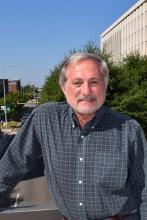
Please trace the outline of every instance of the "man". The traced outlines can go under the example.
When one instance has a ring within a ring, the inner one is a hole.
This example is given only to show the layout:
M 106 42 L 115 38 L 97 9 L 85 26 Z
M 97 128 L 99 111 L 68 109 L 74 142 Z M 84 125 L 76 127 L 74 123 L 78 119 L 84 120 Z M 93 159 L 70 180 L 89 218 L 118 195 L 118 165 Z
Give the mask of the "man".
M 35 109 L 20 131 L 13 140 L 9 148 L 0 162 L 0 188 L 1 194 L 12 189 L 28 170 L 34 165 L 38 157 L 43 156 L 45 165 L 45 171 L 50 189 L 62 215 L 64 220 L 99 220 L 103 219 L 112 220 L 147 220 L 147 188 L 146 184 L 147 162 L 147 144 L 142 130 L 139 124 L 134 120 L 122 114 L 114 112 L 103 105 L 105 100 L 109 74 L 107 64 L 99 57 L 93 54 L 80 52 L 74 54 L 70 57 L 66 59 L 62 66 L 59 82 L 62 90 L 66 97 L 68 103 L 47 103 Z

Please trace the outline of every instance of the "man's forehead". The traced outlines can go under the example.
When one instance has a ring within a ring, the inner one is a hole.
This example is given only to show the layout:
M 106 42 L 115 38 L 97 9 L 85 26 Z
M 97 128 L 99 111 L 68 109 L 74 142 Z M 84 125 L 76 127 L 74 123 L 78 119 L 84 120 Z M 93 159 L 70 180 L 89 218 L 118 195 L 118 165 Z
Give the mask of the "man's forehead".
M 73 80 L 80 80 L 78 81 L 82 80 L 80 81 L 85 80 L 100 80 L 101 78 L 99 75 L 94 77 L 93 76 L 89 77 L 91 76 L 87 77 L 82 76 L 84 77 L 80 77 L 76 76 L 71 78 Z
M 98 71 L 98 73 L 100 69 L 100 65 L 94 60 L 90 59 L 85 59 L 87 60 L 75 62 L 70 64 L 67 69 L 66 73 L 71 72 L 75 73 L 73 72 L 77 72 L 76 73 L 83 71 L 90 70 Z

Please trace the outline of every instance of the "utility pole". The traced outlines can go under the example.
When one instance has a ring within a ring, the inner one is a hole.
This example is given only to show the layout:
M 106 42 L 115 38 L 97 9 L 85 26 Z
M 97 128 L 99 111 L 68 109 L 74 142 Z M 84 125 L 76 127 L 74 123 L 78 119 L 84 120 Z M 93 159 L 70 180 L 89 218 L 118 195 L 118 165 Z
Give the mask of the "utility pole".
M 7 129 L 7 108 L 6 99 L 6 95 L 5 82 L 5 78 L 3 78 L 3 91 L 4 95 L 3 93 L 4 101 L 4 109 L 5 119 L 5 123 Z
M 10 68 L 16 68 L 20 66 L 18 65 L 10 65 L 12 66 L 7 65 L 5 66 L 1 66 L 0 68 L 2 68 L 3 74 L 3 91 L 4 95 L 3 93 L 4 103 L 4 107 L 5 121 L 5 125 L 7 129 L 7 110 L 6 95 L 5 80 L 5 69 Z

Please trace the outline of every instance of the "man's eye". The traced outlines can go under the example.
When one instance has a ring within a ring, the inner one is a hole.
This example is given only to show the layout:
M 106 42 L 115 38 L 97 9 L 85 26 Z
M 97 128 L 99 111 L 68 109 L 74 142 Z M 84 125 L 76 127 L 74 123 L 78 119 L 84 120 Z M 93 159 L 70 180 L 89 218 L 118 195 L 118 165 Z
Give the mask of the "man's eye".
M 82 85 L 81 84 L 81 82 L 73 82 L 73 85 L 78 86 Z
M 95 85 L 99 84 L 99 81 L 91 81 L 90 83 L 91 85 Z

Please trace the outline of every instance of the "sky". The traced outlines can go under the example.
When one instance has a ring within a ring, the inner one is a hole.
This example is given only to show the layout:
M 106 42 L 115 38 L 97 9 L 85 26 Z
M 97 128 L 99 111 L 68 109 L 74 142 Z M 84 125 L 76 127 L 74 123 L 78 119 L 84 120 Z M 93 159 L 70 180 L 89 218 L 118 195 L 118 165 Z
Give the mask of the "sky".
M 24 85 L 28 84 L 43 87 L 46 77 L 50 74 L 51 70 L 61 62 L 66 55 L 68 55 L 70 50 L 74 49 L 79 50 L 83 48 L 89 41 L 93 41 L 100 49 L 100 34 L 133 5 L 138 1 L 136 0 L 58 0 L 0 0 L 0 78 L 7 78 L 10 80 L 17 79 L 21 79 L 21 84 Z

